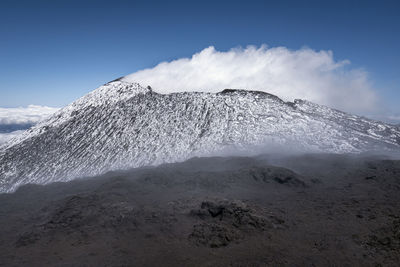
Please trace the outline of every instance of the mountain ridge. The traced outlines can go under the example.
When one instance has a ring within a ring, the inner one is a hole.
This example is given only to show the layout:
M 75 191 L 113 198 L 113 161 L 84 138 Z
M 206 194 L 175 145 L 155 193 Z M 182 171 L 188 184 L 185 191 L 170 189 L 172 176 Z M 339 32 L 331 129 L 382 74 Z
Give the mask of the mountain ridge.
M 234 150 L 254 153 L 259 148 L 267 149 L 272 144 L 298 150 L 338 153 L 357 153 L 375 149 L 390 150 L 400 150 L 400 131 L 397 127 L 349 114 L 303 100 L 285 102 L 277 96 L 262 92 L 237 89 L 226 89 L 218 93 L 190 92 L 159 94 L 149 87 L 144 87 L 139 84 L 117 80 L 108 83 L 80 98 L 3 146 L 0 150 L 0 191 L 6 192 L 14 190 L 21 184 L 32 183 L 45 183 L 70 180 L 76 177 L 100 174 L 110 170 L 121 169 L 181 161 L 194 156 L 207 156 Z

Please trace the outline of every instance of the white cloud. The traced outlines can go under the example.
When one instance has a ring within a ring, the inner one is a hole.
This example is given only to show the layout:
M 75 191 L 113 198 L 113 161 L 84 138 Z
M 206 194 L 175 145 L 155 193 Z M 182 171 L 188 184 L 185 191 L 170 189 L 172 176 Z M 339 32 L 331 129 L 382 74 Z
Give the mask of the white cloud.
M 6 108 L 0 108 L 0 125 L 23 124 L 34 124 L 41 120 L 46 118 L 51 115 L 59 109 L 51 107 L 34 105 L 29 105 L 28 107 Z
M 1 144 L 6 143 L 6 142 L 14 137 L 18 136 L 19 135 L 25 131 L 23 130 L 17 130 L 19 131 L 15 131 L 8 133 L 0 133 L 0 146 L 1 148 Z
M 0 145 L 6 142 L 16 136 L 22 133 L 27 128 L 26 125 L 32 125 L 48 117 L 60 109 L 51 107 L 34 105 L 29 105 L 28 107 L 6 108 L 0 108 Z M 9 129 L 19 129 L 15 131 L 8 132 Z M 6 131 L 2 133 L 3 129 Z
M 150 85 L 156 92 L 165 93 L 188 91 L 198 91 L 217 92 L 227 88 L 236 88 L 265 91 L 276 95 L 287 101 L 292 101 L 297 98 L 306 99 L 317 103 L 352 112 L 362 113 L 373 111 L 376 107 L 377 96 L 369 82 L 367 73 L 359 69 L 350 69 L 348 60 L 336 61 L 331 51 L 317 51 L 306 48 L 298 50 L 290 50 L 284 47 L 269 48 L 264 45 L 260 47 L 249 46 L 245 48 L 235 48 L 225 52 L 216 51 L 212 46 L 205 49 L 189 58 L 183 58 L 168 62 L 162 62 L 153 68 L 142 70 L 127 76 L 123 79 L 134 82 L 138 82 L 144 85 Z
M 400 121 L 400 115 L 392 115 L 387 117 L 390 118 L 388 119 L 396 120 Z
M 389 122 L 400 124 L 400 115 L 391 115 L 387 117 L 387 120 L 391 121 Z

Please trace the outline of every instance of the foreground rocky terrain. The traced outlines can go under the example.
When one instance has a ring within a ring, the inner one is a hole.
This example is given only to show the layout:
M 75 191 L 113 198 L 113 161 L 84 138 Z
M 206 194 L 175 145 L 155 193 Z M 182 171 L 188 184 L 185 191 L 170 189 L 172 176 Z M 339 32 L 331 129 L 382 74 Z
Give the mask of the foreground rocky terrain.
M 397 266 L 400 261 L 400 161 L 381 156 L 316 154 L 303 155 L 278 156 L 194 158 L 184 162 L 118 172 L 111 172 L 101 176 L 45 185 L 24 185 L 12 194 L 0 194 L 0 266 Z

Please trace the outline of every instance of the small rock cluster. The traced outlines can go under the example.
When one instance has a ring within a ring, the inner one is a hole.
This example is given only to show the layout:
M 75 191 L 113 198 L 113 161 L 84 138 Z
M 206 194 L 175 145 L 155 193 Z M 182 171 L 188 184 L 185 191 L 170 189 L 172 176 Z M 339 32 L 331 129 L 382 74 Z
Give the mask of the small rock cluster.
M 191 210 L 190 215 L 201 219 L 201 222 L 193 226 L 193 230 L 188 238 L 196 244 L 215 248 L 227 246 L 232 242 L 238 241 L 243 239 L 248 235 L 263 231 L 274 226 L 274 224 L 281 224 L 285 221 L 276 218 L 272 221 L 263 216 L 261 212 L 257 212 L 256 209 L 240 201 L 216 200 L 218 201 L 203 201 L 201 204 L 200 209 Z

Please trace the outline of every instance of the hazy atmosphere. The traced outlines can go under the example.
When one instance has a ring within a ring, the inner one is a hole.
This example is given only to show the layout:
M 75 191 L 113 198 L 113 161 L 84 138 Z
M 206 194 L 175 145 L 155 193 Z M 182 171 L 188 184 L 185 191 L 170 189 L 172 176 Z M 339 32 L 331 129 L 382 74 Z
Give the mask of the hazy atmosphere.
M 3 0 L 0 6 L 0 266 L 263 266 L 398 266 L 400 259 L 400 5 L 397 1 L 255 1 L 206 1 Z

